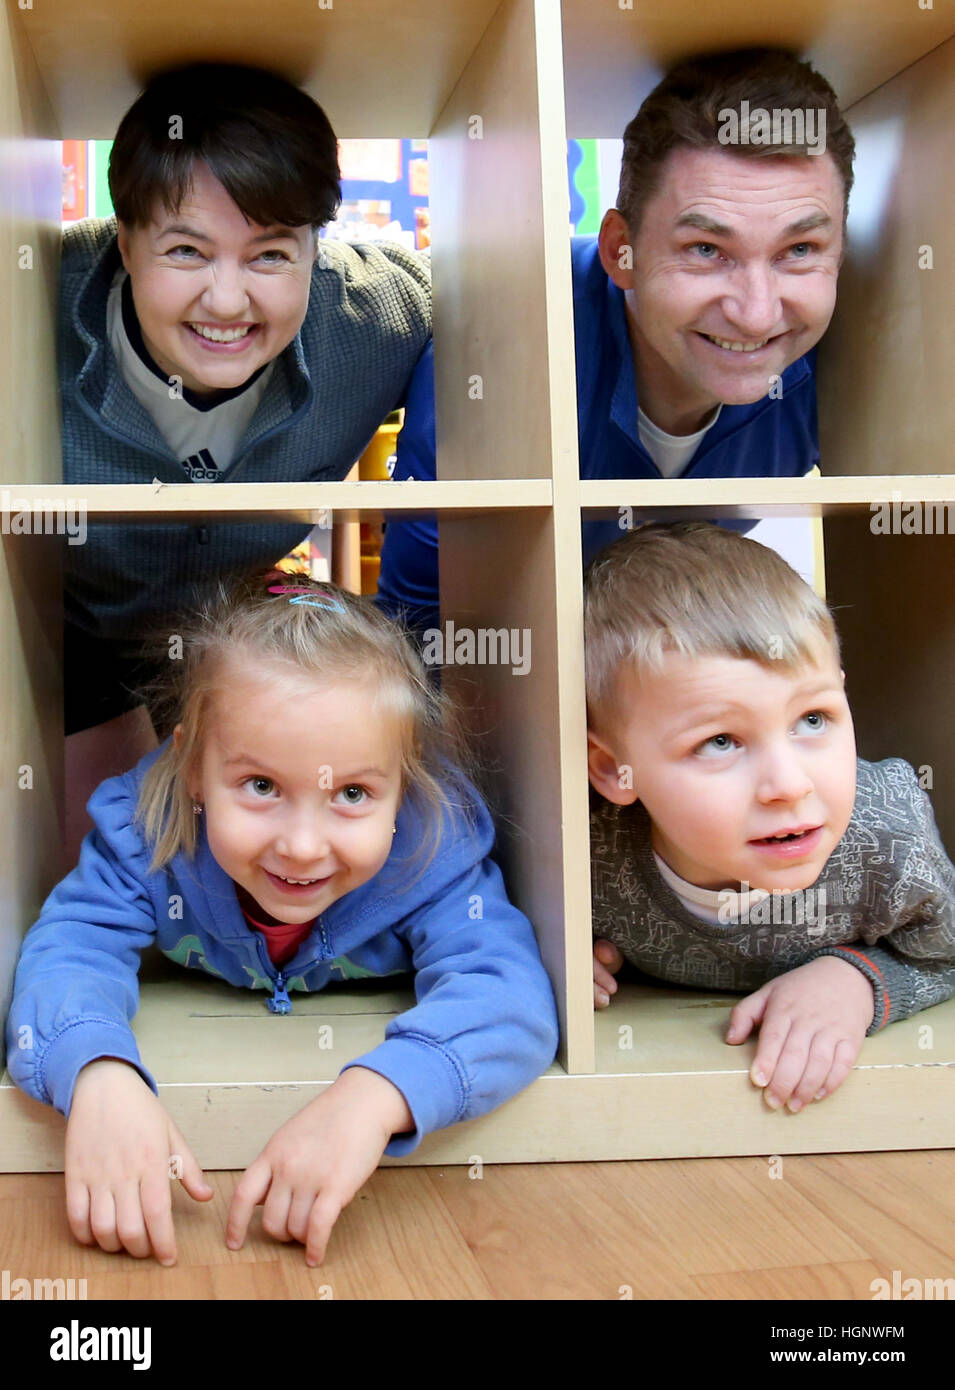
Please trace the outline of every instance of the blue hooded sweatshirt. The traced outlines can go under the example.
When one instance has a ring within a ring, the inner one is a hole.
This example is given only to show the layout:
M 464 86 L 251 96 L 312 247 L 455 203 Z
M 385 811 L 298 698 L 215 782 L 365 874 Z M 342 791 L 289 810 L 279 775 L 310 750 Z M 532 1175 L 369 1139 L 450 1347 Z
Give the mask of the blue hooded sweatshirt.
M 129 1061 L 158 1096 L 157 1084 L 142 1062 L 129 1022 L 137 1010 L 139 953 L 154 942 L 172 960 L 242 987 L 271 992 L 269 1002 L 287 1012 L 287 991 L 320 991 L 330 980 L 414 971 L 417 1005 L 387 1024 L 384 1042 L 349 1063 L 375 1070 L 402 1091 L 414 1119 L 415 1131 L 393 1138 L 384 1152 L 391 1156 L 412 1152 L 427 1133 L 490 1111 L 535 1080 L 554 1059 L 558 1038 L 555 1002 L 530 923 L 507 899 L 500 870 L 489 857 L 495 833 L 487 810 L 471 783 L 459 775 L 444 784 L 448 806 L 444 836 L 423 874 L 423 858 L 412 858 L 428 836 L 420 807 L 408 796 L 399 809 L 389 860 L 371 880 L 336 901 L 317 918 L 307 939 L 281 969 L 270 962 L 265 939 L 245 923 L 235 886 L 209 850 L 203 818 L 194 858 L 181 852 L 159 872 L 149 873 L 150 852 L 134 819 L 142 777 L 169 740 L 128 773 L 102 782 L 87 804 L 94 826 L 83 842 L 78 866 L 51 892 L 23 944 L 7 1026 L 8 1069 L 22 1090 L 68 1116 L 77 1075 L 84 1066 L 103 1055 Z

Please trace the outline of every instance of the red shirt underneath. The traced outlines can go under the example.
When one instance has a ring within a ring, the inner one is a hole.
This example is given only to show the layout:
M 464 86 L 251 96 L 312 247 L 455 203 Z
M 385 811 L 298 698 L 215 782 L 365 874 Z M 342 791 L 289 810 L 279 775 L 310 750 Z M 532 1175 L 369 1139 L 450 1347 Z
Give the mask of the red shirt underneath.
M 265 937 L 269 957 L 273 964 L 282 965 L 292 957 L 310 933 L 317 918 L 303 924 L 266 924 L 253 919 L 243 906 L 242 911 L 249 925 Z

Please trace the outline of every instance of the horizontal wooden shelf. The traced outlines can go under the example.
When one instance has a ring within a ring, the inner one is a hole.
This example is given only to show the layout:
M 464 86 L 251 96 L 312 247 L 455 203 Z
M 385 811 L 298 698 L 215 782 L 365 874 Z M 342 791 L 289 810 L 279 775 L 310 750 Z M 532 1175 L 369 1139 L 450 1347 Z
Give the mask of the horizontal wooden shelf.
M 168 520 L 215 514 L 217 521 L 249 522 L 268 517 L 269 521 L 319 524 L 327 512 L 334 512 L 335 521 L 377 520 L 399 512 L 404 516 L 451 513 L 457 516 L 476 516 L 552 506 L 552 485 L 549 479 L 514 480 L 317 482 L 313 483 L 167 483 L 43 487 L 0 484 L 0 517 L 23 511 L 40 515 L 51 510 L 82 511 L 89 521 Z
M 132 6 L 125 0 L 43 0 L 27 10 L 14 8 L 14 18 L 31 44 L 61 138 L 110 139 L 146 77 L 159 68 L 192 61 L 219 61 L 261 65 L 282 73 L 320 102 L 339 138 L 426 137 L 495 11 L 500 0 L 333 0 L 283 0 L 266 14 L 257 0 L 168 0 L 159 8 Z
M 339 137 L 426 137 L 499 5 L 497 0 L 346 0 L 281 0 L 278 23 L 264 27 L 256 0 L 206 0 L 201 7 L 175 0 L 153 10 L 110 0 L 47 0 L 13 12 L 33 50 L 61 138 L 110 139 L 146 74 L 170 63 L 210 58 L 265 65 L 285 73 L 324 106 Z M 726 0 L 707 10 L 694 0 L 670 0 L 666 7 L 639 0 L 595 6 L 587 0 L 537 0 L 543 7 L 561 6 L 568 130 L 570 137 L 618 136 L 666 65 L 689 52 L 772 42 L 807 52 L 846 105 L 855 102 L 955 33 L 951 9 L 940 2 L 930 9 L 893 0 L 804 0 L 767 17 L 747 0 Z
M 955 34 L 955 18 L 950 7 L 939 3 L 924 9 L 914 0 L 904 5 L 895 0 L 802 0 L 768 14 L 749 0 L 720 0 L 719 5 L 701 6 L 697 0 L 670 0 L 664 5 L 645 0 L 613 0 L 597 6 L 590 0 L 561 0 L 567 131 L 570 138 L 618 137 L 668 65 L 691 53 L 766 45 L 787 47 L 807 56 L 833 87 L 844 110 Z
M 907 503 L 940 504 L 952 509 L 944 514 L 926 513 L 922 523 L 927 526 L 929 517 L 955 534 L 955 474 L 935 475 L 841 476 L 790 478 L 747 478 L 628 480 L 582 480 L 579 486 L 579 505 L 587 518 L 614 513 L 626 505 L 646 519 L 673 519 L 697 516 L 718 516 L 730 518 L 812 517 L 859 512 L 876 518 L 875 506 L 899 504 L 903 512 Z M 893 512 L 883 514 L 891 521 Z
M 609 1008 L 596 1015 L 598 1073 L 569 1076 L 557 1063 L 523 1092 L 486 1116 L 428 1136 L 413 1155 L 384 1164 L 494 1163 L 859 1151 L 943 1147 L 955 1145 L 955 999 L 922 1012 L 865 1041 L 857 1067 L 836 1094 L 796 1115 L 769 1111 L 747 1077 L 756 1047 L 752 1040 L 731 1049 L 722 1039 L 735 996 L 624 984 Z M 133 1025 L 144 1061 L 156 1077 L 163 1103 L 186 1136 L 201 1165 L 211 1170 L 247 1166 L 279 1126 L 332 1082 L 342 1066 L 382 1041 L 388 1020 L 414 1003 L 413 991 L 382 981 L 337 986 L 317 995 L 294 995 L 294 1014 L 282 1017 L 267 1013 L 262 992 L 239 990 L 201 976 L 177 978 L 172 974 L 142 983 L 140 1008 Z M 62 1171 L 65 1125 L 61 1116 L 18 1091 L 5 1071 L 0 1078 L 0 1171 Z M 925 1024 L 932 1026 L 932 1048 L 920 1047 Z
M 0 484 L 0 519 L 24 512 L 39 516 L 52 510 L 82 511 L 92 521 L 169 520 L 214 514 L 222 521 L 255 521 L 264 515 L 273 520 L 319 524 L 324 513 L 333 512 L 338 521 L 376 520 L 394 513 L 405 516 L 454 514 L 458 518 L 551 507 L 552 481 L 537 478 L 423 482 L 221 483 L 94 485 L 79 487 Z M 952 512 L 930 514 L 941 522 L 950 516 L 949 531 L 955 531 L 955 478 L 954 474 L 794 478 L 615 480 L 581 480 L 578 501 L 585 517 L 611 513 L 626 505 L 646 517 L 712 515 L 746 518 L 776 516 L 809 517 L 865 511 L 875 517 L 877 506 L 940 505 Z

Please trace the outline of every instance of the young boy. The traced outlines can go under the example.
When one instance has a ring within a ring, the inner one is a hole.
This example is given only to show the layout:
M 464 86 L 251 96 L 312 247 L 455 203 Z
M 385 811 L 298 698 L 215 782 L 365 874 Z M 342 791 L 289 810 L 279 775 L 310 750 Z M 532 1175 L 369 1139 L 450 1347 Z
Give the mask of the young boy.
M 826 605 L 775 552 L 736 533 L 701 522 L 643 526 L 609 547 L 591 564 L 586 577 L 585 624 L 590 780 L 595 792 L 591 810 L 595 1006 L 606 1007 L 624 958 L 656 978 L 713 990 L 748 991 L 732 1011 L 726 1041 L 739 1045 L 758 1024 L 761 1035 L 750 1077 L 773 1109 L 786 1105 L 792 1112 L 833 1092 L 849 1074 L 867 1034 L 955 995 L 955 872 L 940 842 L 929 800 L 910 765 L 895 757 L 874 764 L 857 757 L 835 626 Z

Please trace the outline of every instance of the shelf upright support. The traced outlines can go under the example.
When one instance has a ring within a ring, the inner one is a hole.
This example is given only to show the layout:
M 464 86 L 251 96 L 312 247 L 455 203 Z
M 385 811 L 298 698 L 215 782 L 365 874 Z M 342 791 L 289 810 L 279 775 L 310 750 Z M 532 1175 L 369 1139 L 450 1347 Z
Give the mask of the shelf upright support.
M 549 512 L 440 522 L 440 565 L 444 682 L 464 699 L 485 760 L 493 763 L 492 802 L 502 828 L 502 860 L 512 895 L 533 922 L 555 990 L 562 1026 L 561 1062 L 569 1072 L 591 1072 L 594 1062 L 583 646 L 575 372 L 560 11 L 558 0 L 505 0 L 496 12 L 438 117 L 430 137 L 434 277 L 438 474 L 440 479 L 545 477 L 553 482 L 553 507 Z
M 17 505 L 18 484 L 58 485 L 62 479 L 56 371 L 55 328 L 62 192 L 61 145 L 50 106 L 18 9 L 4 7 L 0 22 L 0 319 L 5 327 L 0 343 L 0 410 L 4 442 L 0 474 L 0 828 L 0 1023 L 5 1023 L 21 939 L 59 876 L 63 774 L 61 619 L 62 534 L 55 534 L 55 508 L 36 518 Z
M 955 76 L 955 38 L 950 38 L 849 108 L 846 114 L 856 142 L 855 184 L 850 195 L 847 256 L 840 272 L 836 313 L 819 347 L 818 378 L 822 474 L 874 474 L 868 515 L 825 520 L 827 595 L 840 623 L 848 687 L 861 753 L 870 760 L 901 755 L 915 767 L 932 800 L 940 835 L 950 852 L 955 848 L 955 746 L 952 739 L 952 693 L 955 688 L 955 506 L 928 500 L 936 481 L 919 486 L 918 476 L 955 473 L 955 393 L 951 388 L 953 365 L 951 249 L 955 185 L 939 171 L 952 168 Z M 898 490 L 884 486 L 891 473 L 899 477 Z

